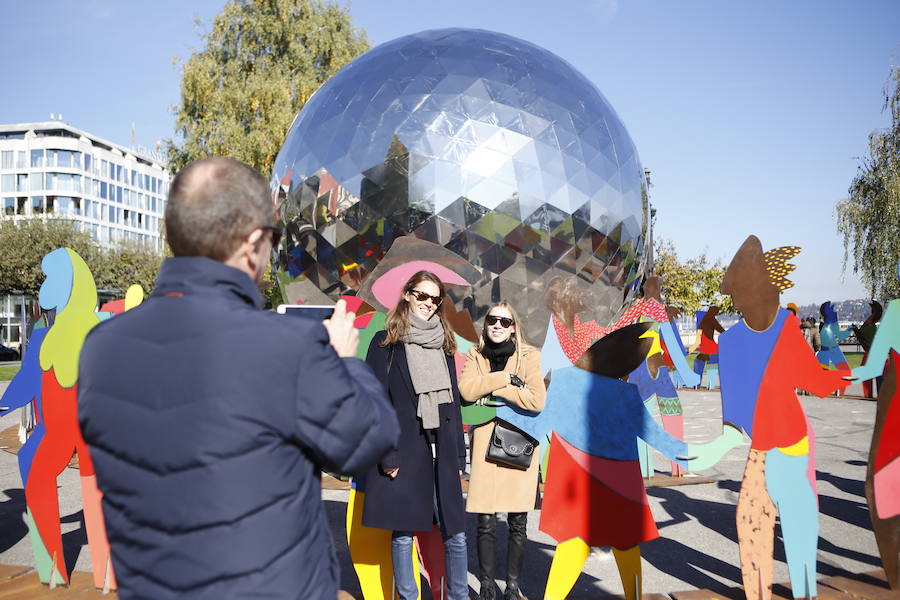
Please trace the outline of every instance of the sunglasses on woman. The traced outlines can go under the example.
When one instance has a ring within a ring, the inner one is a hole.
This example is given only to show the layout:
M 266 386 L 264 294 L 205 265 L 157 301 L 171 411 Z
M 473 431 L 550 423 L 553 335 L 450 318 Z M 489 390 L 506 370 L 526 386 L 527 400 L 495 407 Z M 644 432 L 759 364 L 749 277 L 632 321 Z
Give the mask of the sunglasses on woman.
M 422 291 L 413 289 L 408 292 L 413 295 L 418 302 L 424 302 L 429 299 L 431 300 L 433 305 L 437 307 L 440 305 L 443 299 L 441 296 L 433 296 Z
M 486 318 L 486 324 L 489 326 L 493 326 L 499 322 L 502 327 L 507 328 L 511 327 L 514 323 L 513 319 L 494 315 L 488 315 Z

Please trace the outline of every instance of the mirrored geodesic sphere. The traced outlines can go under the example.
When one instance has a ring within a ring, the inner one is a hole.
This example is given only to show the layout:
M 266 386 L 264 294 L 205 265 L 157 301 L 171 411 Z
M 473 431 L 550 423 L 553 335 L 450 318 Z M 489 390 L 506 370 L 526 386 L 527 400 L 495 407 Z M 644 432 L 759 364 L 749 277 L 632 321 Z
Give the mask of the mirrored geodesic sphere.
M 525 325 L 519 329 L 530 343 L 541 345 L 549 319 L 542 299 L 549 282 L 558 276 L 572 282 L 587 310 L 579 317 L 608 325 L 634 293 L 643 271 L 649 221 L 643 174 L 636 149 L 621 121 L 598 89 L 567 62 L 534 44 L 502 34 L 480 30 L 446 29 L 422 32 L 384 43 L 351 62 L 313 95 L 297 117 L 276 160 L 272 183 L 287 233 L 276 262 L 276 274 L 288 302 L 324 302 L 358 289 L 399 235 L 409 235 L 441 245 L 467 259 L 482 276 L 469 288 L 451 287 L 450 294 L 458 310 L 467 310 L 477 324 L 493 301 L 503 299 L 513 304 Z

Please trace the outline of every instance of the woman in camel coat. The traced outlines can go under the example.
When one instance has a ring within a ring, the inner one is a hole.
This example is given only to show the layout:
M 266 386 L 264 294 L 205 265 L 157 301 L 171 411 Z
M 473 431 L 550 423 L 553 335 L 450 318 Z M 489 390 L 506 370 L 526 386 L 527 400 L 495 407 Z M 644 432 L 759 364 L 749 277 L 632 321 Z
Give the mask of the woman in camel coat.
M 507 584 L 503 600 L 519 600 L 521 596 L 518 585 L 523 560 L 526 537 L 527 512 L 535 507 L 540 464 L 539 451 L 535 449 L 530 466 L 526 471 L 486 462 L 485 457 L 495 426 L 494 420 L 474 428 L 471 452 L 471 472 L 466 511 L 478 514 L 477 545 L 479 559 L 480 599 L 493 600 L 495 591 L 494 574 L 497 513 L 508 513 L 508 545 Z M 467 402 L 504 401 L 527 411 L 537 413 L 543 408 L 546 397 L 546 390 L 540 368 L 541 359 L 539 350 L 518 341 L 516 334 L 517 317 L 511 306 L 503 302 L 492 305 L 486 316 L 480 345 L 470 350 L 458 385 L 463 400 Z

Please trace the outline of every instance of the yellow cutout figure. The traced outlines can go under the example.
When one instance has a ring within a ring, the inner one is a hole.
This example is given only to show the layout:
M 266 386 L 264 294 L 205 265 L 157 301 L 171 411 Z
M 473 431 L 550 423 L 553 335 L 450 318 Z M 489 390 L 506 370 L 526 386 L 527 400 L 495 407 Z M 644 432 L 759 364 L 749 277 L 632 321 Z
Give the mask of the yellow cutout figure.
M 362 524 L 362 516 L 365 493 L 353 488 L 350 493 L 346 517 L 347 540 L 351 557 L 360 585 L 364 600 L 392 600 L 395 596 L 393 592 L 393 569 L 391 553 L 391 543 L 392 531 L 368 527 Z M 413 557 L 413 571 L 418 590 L 418 596 L 421 600 L 421 589 L 418 556 L 414 550 Z
M 582 571 L 587 558 L 590 552 L 590 546 L 579 538 L 574 538 L 558 544 L 552 561 L 544 596 L 544 600 L 561 600 L 565 598 L 574 585 Z
M 124 302 L 124 310 L 127 311 L 139 305 L 143 302 L 145 296 L 142 286 L 138 284 L 132 284 L 126 292 Z
M 68 302 L 57 314 L 54 324 L 49 330 L 39 352 L 40 366 L 43 371 L 53 369 L 59 385 L 64 388 L 72 388 L 78 380 L 78 358 L 81 348 L 88 333 L 100 321 L 94 312 L 97 302 L 97 294 L 93 278 L 88 267 L 81 257 L 70 250 L 65 249 L 71 259 L 72 277 L 72 287 Z
M 556 551 L 552 561 L 544 596 L 544 600 L 563 600 L 572 589 L 582 571 L 590 552 L 590 546 L 580 538 L 573 538 L 557 545 Z M 624 550 L 613 548 L 613 552 L 623 586 L 625 600 L 639 600 L 642 578 L 640 548 L 638 544 L 631 548 Z

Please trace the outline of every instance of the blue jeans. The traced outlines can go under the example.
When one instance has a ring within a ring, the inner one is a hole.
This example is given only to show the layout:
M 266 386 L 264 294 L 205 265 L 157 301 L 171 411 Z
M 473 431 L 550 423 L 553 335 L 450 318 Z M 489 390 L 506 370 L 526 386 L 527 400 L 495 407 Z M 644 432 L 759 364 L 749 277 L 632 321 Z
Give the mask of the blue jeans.
M 468 596 L 467 567 L 467 549 L 465 532 L 460 532 L 444 539 L 444 544 L 446 579 L 448 591 L 447 600 L 467 600 Z M 401 600 L 416 600 L 418 596 L 418 590 L 414 576 L 412 552 L 413 541 L 412 532 L 404 531 L 393 531 L 391 550 L 395 584 Z

